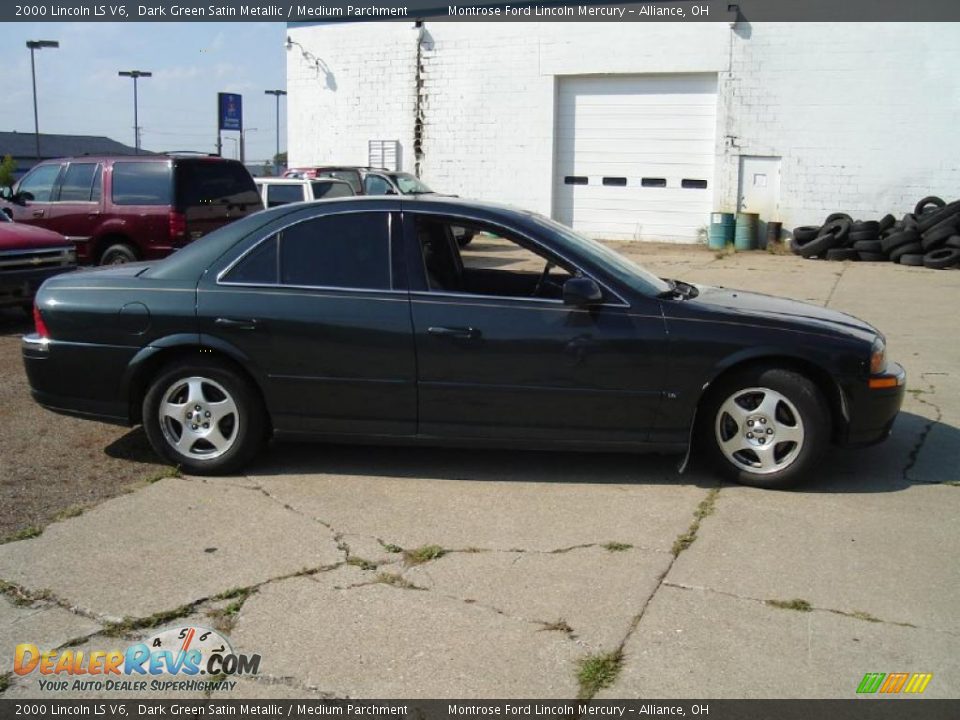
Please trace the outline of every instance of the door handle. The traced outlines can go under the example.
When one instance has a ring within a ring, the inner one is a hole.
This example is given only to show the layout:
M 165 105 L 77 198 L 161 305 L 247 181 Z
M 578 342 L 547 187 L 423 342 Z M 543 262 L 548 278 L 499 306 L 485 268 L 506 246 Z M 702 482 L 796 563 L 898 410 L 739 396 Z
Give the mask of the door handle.
M 455 339 L 473 340 L 481 338 L 481 332 L 475 328 L 469 327 L 428 327 L 428 334 L 440 337 L 445 337 Z
M 240 330 L 255 330 L 257 327 L 257 321 L 253 319 L 242 319 L 219 317 L 214 321 L 216 326 Z
M 32 216 L 35 217 L 43 217 L 45 213 L 45 211 L 41 209 L 39 210 L 33 210 L 32 212 Z

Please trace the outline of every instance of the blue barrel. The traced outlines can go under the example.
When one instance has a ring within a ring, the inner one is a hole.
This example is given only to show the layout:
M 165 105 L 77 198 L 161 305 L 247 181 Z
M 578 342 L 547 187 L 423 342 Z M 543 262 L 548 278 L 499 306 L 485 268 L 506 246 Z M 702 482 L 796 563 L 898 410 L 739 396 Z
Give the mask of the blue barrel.
M 759 215 L 755 213 L 738 213 L 736 217 L 736 224 L 734 238 L 734 245 L 736 250 L 755 250 L 758 246 L 758 239 L 757 232 Z
M 708 247 L 711 249 L 722 249 L 734 242 L 735 216 L 731 213 L 711 213 L 711 220 L 708 235 Z

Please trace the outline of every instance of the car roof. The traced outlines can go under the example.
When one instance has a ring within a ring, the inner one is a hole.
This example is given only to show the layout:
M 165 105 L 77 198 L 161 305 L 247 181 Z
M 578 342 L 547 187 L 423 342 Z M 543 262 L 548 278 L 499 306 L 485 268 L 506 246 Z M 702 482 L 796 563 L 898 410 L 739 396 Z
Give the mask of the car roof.
M 173 159 L 180 160 L 196 160 L 222 162 L 238 162 L 240 161 L 215 155 L 199 154 L 185 154 L 171 153 L 159 154 L 153 153 L 140 155 L 121 154 L 115 155 L 84 155 L 45 159 L 36 164 L 51 164 L 67 162 L 114 161 L 163 162 Z
M 263 176 L 254 178 L 254 181 L 258 184 L 293 185 L 300 185 L 308 183 L 332 183 L 336 184 L 351 185 L 347 181 L 336 178 L 329 177 L 315 178 L 293 178 L 261 177 Z

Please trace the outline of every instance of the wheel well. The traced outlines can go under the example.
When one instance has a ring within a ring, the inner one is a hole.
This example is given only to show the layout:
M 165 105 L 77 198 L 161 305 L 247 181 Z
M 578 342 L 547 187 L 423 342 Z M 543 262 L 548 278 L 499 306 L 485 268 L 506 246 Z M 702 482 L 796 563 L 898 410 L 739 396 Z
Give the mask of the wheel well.
M 822 393 L 827 402 L 831 416 L 831 437 L 835 442 L 840 437 L 847 421 L 844 411 L 844 401 L 839 387 L 828 372 L 814 363 L 800 358 L 785 356 L 764 356 L 741 361 L 725 369 L 713 379 L 702 392 L 697 404 L 698 411 L 710 391 L 732 375 L 751 367 L 762 366 L 773 366 L 797 372 L 812 381 Z
M 140 259 L 141 255 L 139 248 L 130 238 L 124 235 L 116 233 L 112 233 L 103 236 L 96 241 L 92 258 L 93 263 L 99 264 L 100 259 L 104 251 L 109 247 L 116 244 L 122 244 L 131 248 L 138 259 Z
M 214 349 L 196 346 L 180 346 L 161 350 L 149 358 L 138 368 L 131 381 L 128 394 L 130 419 L 133 424 L 140 424 L 142 415 L 142 406 L 151 380 L 166 366 L 177 361 L 203 358 L 207 360 L 215 360 L 225 364 L 245 378 L 257 394 L 266 415 L 265 425 L 268 435 L 272 433 L 272 421 L 262 388 L 250 372 L 241 364 L 225 353 Z

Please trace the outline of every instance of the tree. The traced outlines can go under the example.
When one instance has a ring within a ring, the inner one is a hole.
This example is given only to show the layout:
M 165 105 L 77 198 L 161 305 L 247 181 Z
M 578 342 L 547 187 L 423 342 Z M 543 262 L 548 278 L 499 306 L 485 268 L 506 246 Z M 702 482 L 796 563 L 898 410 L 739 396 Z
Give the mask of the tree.
M 18 164 L 8 153 L 0 163 L 0 187 L 12 188 L 16 180 L 15 173 Z
M 283 167 L 287 166 L 287 152 L 282 152 L 275 155 L 273 159 L 275 165 Z

